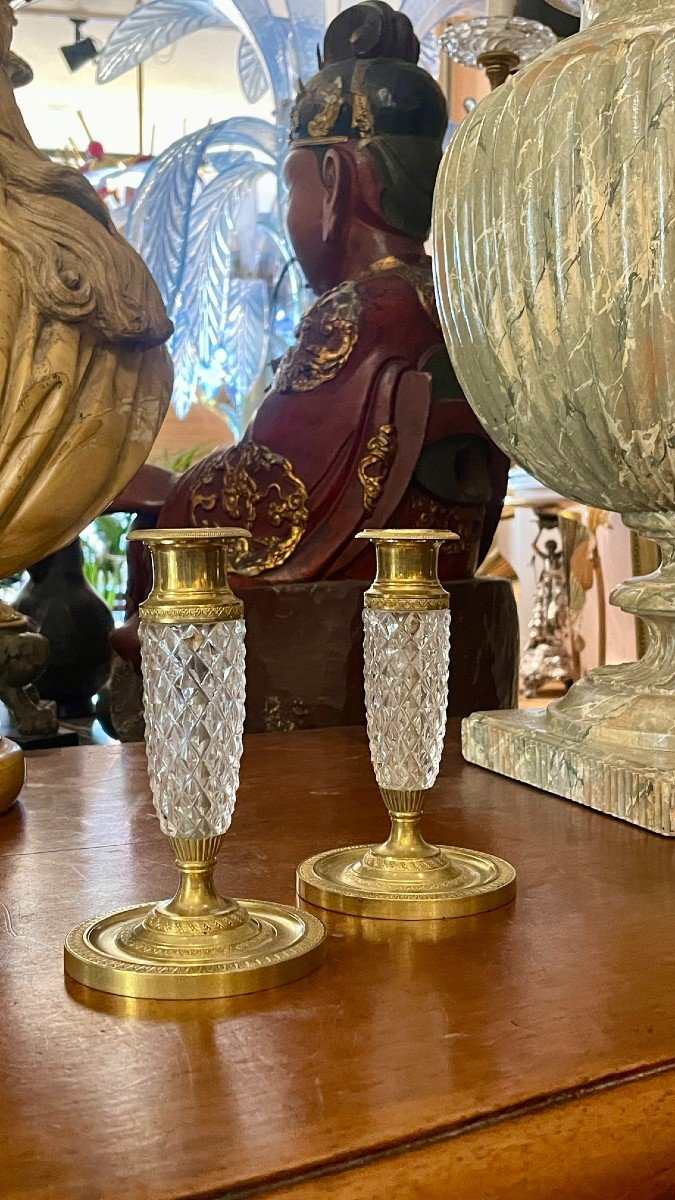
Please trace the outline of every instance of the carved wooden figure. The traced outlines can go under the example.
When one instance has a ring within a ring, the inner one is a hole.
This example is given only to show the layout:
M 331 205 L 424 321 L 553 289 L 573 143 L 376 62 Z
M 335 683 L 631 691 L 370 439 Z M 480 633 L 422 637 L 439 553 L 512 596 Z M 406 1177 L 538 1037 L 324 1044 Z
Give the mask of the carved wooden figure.
M 416 65 L 420 48 L 409 20 L 379 0 L 367 0 L 338 15 L 326 33 L 322 69 L 301 88 L 293 111 L 286 174 L 289 195 L 288 228 L 299 260 L 318 299 L 303 319 L 296 341 L 279 366 L 273 385 L 240 445 L 213 454 L 182 477 L 159 515 L 160 525 L 246 525 L 254 540 L 232 558 L 235 573 L 273 583 L 344 578 L 371 579 L 374 565 L 371 548 L 353 540 L 360 528 L 386 526 L 451 528 L 461 535 L 441 560 L 443 578 L 468 578 L 489 546 L 500 513 L 506 484 L 507 459 L 491 442 L 463 398 L 444 346 L 434 299 L 431 264 L 423 249 L 430 225 L 432 196 L 447 123 L 446 101 L 433 79 Z
M 231 554 L 235 590 L 245 589 L 249 638 L 247 695 L 249 728 L 285 728 L 363 720 L 361 615 L 363 583 L 374 577 L 374 550 L 353 536 L 364 527 L 448 527 L 460 535 L 441 555 L 440 572 L 459 592 L 454 607 L 467 659 L 453 658 L 453 681 L 462 702 L 451 701 L 451 711 L 469 712 L 513 694 L 517 654 L 513 597 L 504 581 L 470 581 L 477 564 L 490 545 L 505 493 L 508 461 L 487 436 L 462 395 L 444 345 L 434 298 L 431 263 L 423 248 L 430 226 L 432 196 L 447 124 L 446 101 L 433 79 L 417 65 L 419 46 L 409 20 L 379 0 L 365 0 L 337 16 L 326 33 L 322 69 L 301 88 L 292 114 L 290 146 L 285 168 L 289 194 L 288 227 L 299 261 L 318 299 L 302 320 L 296 341 L 278 367 L 274 383 L 240 445 L 216 451 L 174 483 L 158 516 L 161 526 L 241 525 L 253 531 L 253 540 Z M 111 687 L 111 703 L 119 730 L 138 730 L 127 674 Z M 120 656 L 138 664 L 136 618 L 112 636 Z M 147 594 L 150 574 L 134 563 L 130 612 Z

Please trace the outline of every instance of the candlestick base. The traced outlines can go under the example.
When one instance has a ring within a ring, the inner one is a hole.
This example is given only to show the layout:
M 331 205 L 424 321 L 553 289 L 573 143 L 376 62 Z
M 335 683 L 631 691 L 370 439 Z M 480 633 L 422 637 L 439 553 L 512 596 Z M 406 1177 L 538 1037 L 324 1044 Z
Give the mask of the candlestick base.
M 176 929 L 178 919 L 167 916 L 167 905 L 141 905 L 84 922 L 71 931 L 65 942 L 65 973 L 88 987 L 120 995 L 156 999 L 194 999 L 230 996 L 274 987 L 296 980 L 320 966 L 325 956 L 325 931 L 319 919 L 286 905 L 260 901 L 230 901 L 228 910 L 217 921 L 212 917 L 190 920 L 191 929 Z
M 367 845 L 347 847 L 317 854 L 301 863 L 297 871 L 297 892 L 303 900 L 325 909 L 362 917 L 399 920 L 443 919 L 477 914 L 505 905 L 515 897 L 516 873 L 512 866 L 503 860 L 485 853 L 454 847 L 424 845 L 429 852 L 419 857 L 404 858 L 384 851 L 391 848 L 391 839 L 380 848 Z
M 179 871 L 179 887 L 171 900 L 137 906 L 81 923 L 68 935 L 65 945 L 64 972 L 87 986 L 120 995 L 157 999 L 191 999 L 221 997 L 263 990 L 298 979 L 320 965 L 325 955 L 325 929 L 318 919 L 285 905 L 260 901 L 238 901 L 221 897 L 214 884 L 214 872 L 222 839 L 221 835 L 203 838 L 171 837 L 170 841 Z

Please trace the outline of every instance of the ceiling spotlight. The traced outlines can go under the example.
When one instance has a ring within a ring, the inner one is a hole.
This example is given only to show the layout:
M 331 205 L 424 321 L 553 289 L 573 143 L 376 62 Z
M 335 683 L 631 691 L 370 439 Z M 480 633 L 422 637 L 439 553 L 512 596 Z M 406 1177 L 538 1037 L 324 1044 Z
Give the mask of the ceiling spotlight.
M 96 58 L 98 51 L 94 42 L 90 37 L 82 38 L 81 29 L 85 22 L 83 19 L 69 18 L 75 29 L 75 41 L 71 44 L 59 47 L 71 72 L 78 70 L 82 66 Z

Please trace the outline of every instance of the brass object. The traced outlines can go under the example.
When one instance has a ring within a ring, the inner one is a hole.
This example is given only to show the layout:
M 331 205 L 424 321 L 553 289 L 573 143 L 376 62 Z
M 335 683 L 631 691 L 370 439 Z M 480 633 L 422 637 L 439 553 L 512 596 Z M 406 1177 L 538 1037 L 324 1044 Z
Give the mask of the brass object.
M 503 860 L 482 852 L 427 843 L 419 830 L 426 794 L 437 774 L 445 722 L 445 705 L 440 698 L 436 713 L 425 704 L 426 677 L 437 669 L 434 685 L 447 694 L 447 624 L 440 619 L 450 601 L 437 576 L 438 551 L 444 540 L 457 537 L 446 530 L 398 530 L 366 531 L 356 536 L 374 540 L 377 556 L 377 578 L 365 597 L 366 610 L 382 618 L 383 638 L 389 637 L 389 671 L 381 686 L 398 697 L 378 710 L 372 676 L 369 683 L 369 661 L 377 657 L 376 642 L 366 643 L 366 695 L 371 753 L 383 799 L 392 822 L 389 837 L 382 845 L 357 845 L 316 854 L 298 866 L 297 889 L 301 899 L 323 908 L 360 917 L 405 920 L 450 918 L 480 913 L 508 903 L 515 895 L 515 870 Z M 382 746 L 395 758 L 398 738 L 403 743 L 401 772 L 418 769 L 424 786 L 392 788 L 383 783 Z M 436 728 L 435 761 L 429 766 L 424 745 L 408 737 L 411 727 L 434 724 Z M 445 668 L 432 657 L 426 662 L 421 642 L 414 639 L 424 625 L 423 640 L 434 641 L 442 650 L 445 630 Z M 391 672 L 392 661 L 402 663 Z
M 376 547 L 377 570 L 374 582 L 365 594 L 364 603 L 367 608 L 394 611 L 424 611 L 448 609 L 450 597 L 439 581 L 437 567 L 439 550 L 443 542 L 459 540 L 452 531 L 417 528 L 404 530 L 391 529 L 376 531 L 366 530 L 355 535 L 358 540 L 372 540 Z
M 283 904 L 223 899 L 215 888 L 214 875 L 219 849 L 234 806 L 243 724 L 243 607 L 230 591 L 227 578 L 227 549 L 249 535 L 243 528 L 138 531 L 130 537 L 147 542 L 153 557 L 154 587 L 140 611 L 145 685 L 146 735 L 153 798 L 162 825 L 169 839 L 179 873 L 179 886 L 172 900 L 141 904 L 79 924 L 65 939 L 65 973 L 86 986 L 128 997 L 159 999 L 194 999 L 242 994 L 291 982 L 317 968 L 323 960 L 325 931 L 319 919 Z M 183 833 L 189 825 L 197 833 Z
M 277 370 L 274 386 L 278 392 L 304 392 L 311 391 L 334 379 L 348 360 L 358 341 L 362 309 L 356 282 L 350 281 L 327 293 L 304 315 L 299 328 L 297 343 L 287 351 Z
M 231 591 L 227 577 L 228 553 L 231 543 L 248 537 L 248 530 L 241 528 L 223 529 L 219 528 L 187 529 L 158 529 L 131 531 L 128 541 L 141 541 L 150 547 L 153 561 L 153 587 L 149 596 L 139 607 L 143 620 L 168 624 L 188 624 L 192 622 L 206 622 L 231 621 L 243 616 L 243 604 Z
M 388 807 L 392 826 L 389 838 L 380 846 L 356 845 L 314 855 L 300 864 L 297 874 L 297 893 L 303 900 L 321 908 L 364 918 L 414 921 L 446 919 L 475 915 L 503 906 L 514 898 L 516 892 L 515 871 L 506 861 L 486 853 L 448 846 L 429 845 L 418 831 L 423 801 L 420 797 L 420 809 L 404 813 Z M 399 793 L 394 802 L 400 806 L 407 798 Z
M 18 745 L 5 737 L 0 737 L 0 814 L 5 812 L 14 804 L 22 789 L 25 777 L 25 764 L 23 751 Z
M 78 925 L 68 936 L 65 947 L 65 973 L 88 987 L 124 996 L 154 999 L 198 999 L 236 995 L 278 986 L 301 977 L 318 967 L 324 959 L 324 926 L 315 918 L 286 905 L 259 901 L 237 901 L 221 898 L 214 885 L 213 876 L 222 838 L 205 839 L 170 839 L 180 877 L 178 889 L 171 901 L 136 906 Z
M 239 574 L 254 576 L 279 566 L 291 555 L 304 533 L 308 520 L 307 489 L 289 461 L 265 446 L 249 440 L 209 458 L 200 471 L 190 493 L 190 518 L 195 526 L 208 527 L 214 521 L 203 514 L 211 514 L 220 504 L 224 517 L 253 525 L 265 515 L 270 525 L 281 530 L 280 535 L 252 536 L 232 544 L 228 552 L 230 568 Z M 218 482 L 212 491 L 209 487 L 215 478 Z
M 366 513 L 371 514 L 376 506 L 396 455 L 398 438 L 394 426 L 389 424 L 383 424 L 377 434 L 370 438 L 366 446 L 366 453 L 358 465 L 357 472 L 363 491 L 363 506 Z
M 479 55 L 477 60 L 478 66 L 484 70 L 493 91 L 503 84 L 509 76 L 518 69 L 520 62 L 518 55 L 511 51 L 503 49 L 497 49 L 490 51 L 486 51 Z

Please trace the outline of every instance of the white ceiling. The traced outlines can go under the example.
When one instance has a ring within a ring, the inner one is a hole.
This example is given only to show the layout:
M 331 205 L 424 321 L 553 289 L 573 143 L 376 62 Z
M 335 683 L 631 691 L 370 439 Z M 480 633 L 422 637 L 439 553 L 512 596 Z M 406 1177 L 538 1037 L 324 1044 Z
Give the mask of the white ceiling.
M 34 0 L 26 6 L 21 8 L 20 17 L 27 15 L 34 17 L 38 16 L 64 13 L 69 16 L 98 17 L 106 17 L 113 20 L 119 19 L 134 7 L 134 0 L 44 0 Z
M 93 62 L 71 74 L 58 48 L 73 41 L 73 29 L 68 18 L 73 15 L 96 14 L 83 31 L 101 44 L 108 38 L 122 9 L 130 0 L 47 0 L 39 2 L 19 10 L 13 45 L 17 53 L 31 64 L 35 81 L 17 92 L 17 98 L 35 142 L 44 149 L 62 149 L 71 139 L 82 149 L 88 142 L 77 113 L 81 110 L 92 135 L 109 153 L 132 154 L 139 151 L 137 80 L 134 70 L 112 83 L 98 86 Z M 265 98 L 253 109 L 243 98 L 237 78 L 235 61 L 239 35 L 234 28 L 194 33 L 144 64 L 144 151 L 148 152 L 154 135 L 153 151 L 160 151 L 185 132 L 192 132 L 208 123 L 245 112 L 267 118 L 271 117 L 271 103 Z

